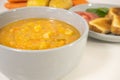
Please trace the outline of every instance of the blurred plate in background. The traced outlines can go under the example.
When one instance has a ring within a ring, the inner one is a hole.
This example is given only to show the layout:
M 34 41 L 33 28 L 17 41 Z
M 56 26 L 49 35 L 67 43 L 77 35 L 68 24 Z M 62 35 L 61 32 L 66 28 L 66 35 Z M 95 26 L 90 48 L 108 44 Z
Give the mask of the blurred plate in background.
M 110 42 L 120 42 L 120 36 L 118 36 L 110 34 L 103 34 L 95 32 L 90 30 L 89 32 L 89 36 L 96 39 Z M 86 11 L 86 9 L 91 8 L 99 8 L 104 7 L 108 8 L 113 7 L 117 7 L 118 5 L 102 4 L 95 4 L 89 3 L 91 4 L 84 4 L 75 6 L 69 9 L 71 11 Z

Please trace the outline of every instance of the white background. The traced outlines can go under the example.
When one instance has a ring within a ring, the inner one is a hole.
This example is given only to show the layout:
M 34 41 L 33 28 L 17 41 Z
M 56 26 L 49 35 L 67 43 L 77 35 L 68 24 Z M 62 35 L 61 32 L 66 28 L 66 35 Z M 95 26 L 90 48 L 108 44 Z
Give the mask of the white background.
M 120 43 L 111 43 L 99 41 L 91 38 L 89 38 L 88 41 L 87 46 L 84 53 L 78 66 L 70 73 L 62 79 L 59 80 L 120 80 Z M 104 3 L 115 4 L 120 5 L 120 0 L 89 0 L 89 2 L 96 3 Z M 0 12 L 2 12 L 6 10 L 3 6 L 3 5 L 5 1 L 6 0 L 0 0 Z M 0 74 L 0 80 L 8 80 L 1 72 Z

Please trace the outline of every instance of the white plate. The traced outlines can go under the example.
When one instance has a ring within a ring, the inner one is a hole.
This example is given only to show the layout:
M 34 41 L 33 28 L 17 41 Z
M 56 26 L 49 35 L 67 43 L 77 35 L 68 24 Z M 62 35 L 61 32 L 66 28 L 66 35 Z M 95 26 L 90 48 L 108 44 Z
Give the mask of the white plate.
M 103 34 L 92 31 L 89 31 L 89 36 L 93 38 L 105 41 L 112 42 L 120 42 L 120 36 L 113 35 L 109 34 Z M 82 4 L 84 5 L 79 5 L 75 6 L 68 10 L 73 11 L 84 11 L 89 8 L 94 8 L 107 7 L 105 8 L 115 7 L 116 6 L 117 8 L 117 5 L 103 4 Z

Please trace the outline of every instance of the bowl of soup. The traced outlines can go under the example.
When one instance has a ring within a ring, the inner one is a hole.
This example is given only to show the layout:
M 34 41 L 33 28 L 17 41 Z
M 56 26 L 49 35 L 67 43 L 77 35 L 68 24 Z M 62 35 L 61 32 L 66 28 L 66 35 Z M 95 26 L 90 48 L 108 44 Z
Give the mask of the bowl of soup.
M 13 80 L 56 80 L 63 77 L 64 76 L 74 68 L 79 62 L 82 54 L 86 45 L 88 33 L 88 26 L 84 19 L 82 18 L 78 15 L 72 12 L 68 11 L 68 10 L 44 7 L 25 7 L 27 8 L 22 8 L 10 10 L 2 13 L 0 13 L 0 72 L 1 72 L 10 79 Z

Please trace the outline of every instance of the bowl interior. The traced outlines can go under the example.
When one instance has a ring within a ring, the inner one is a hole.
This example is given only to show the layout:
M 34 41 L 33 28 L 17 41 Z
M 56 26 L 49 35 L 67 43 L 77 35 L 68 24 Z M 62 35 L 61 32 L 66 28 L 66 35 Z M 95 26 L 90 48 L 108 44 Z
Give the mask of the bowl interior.
M 74 13 L 71 12 L 66 10 L 53 8 L 45 7 L 30 7 L 28 8 L 24 8 L 11 10 L 0 14 L 0 27 L 2 27 L 2 26 L 14 21 L 23 19 L 28 18 L 52 18 L 66 22 L 72 25 L 80 31 L 82 35 L 87 29 L 86 22 L 79 16 Z
M 8 12 L 4 12 L 0 14 L 0 29 L 2 26 L 14 21 L 23 19 L 28 18 L 51 18 L 63 21 L 69 24 L 70 24 L 76 28 L 81 34 L 81 36 L 78 40 L 74 41 L 75 42 L 81 39 L 83 39 L 81 38 L 85 36 L 86 37 L 87 37 L 88 31 L 88 25 L 84 19 L 78 15 L 73 12 L 67 10 L 54 8 L 46 7 L 24 7 L 26 8 L 22 8 L 6 11 Z

